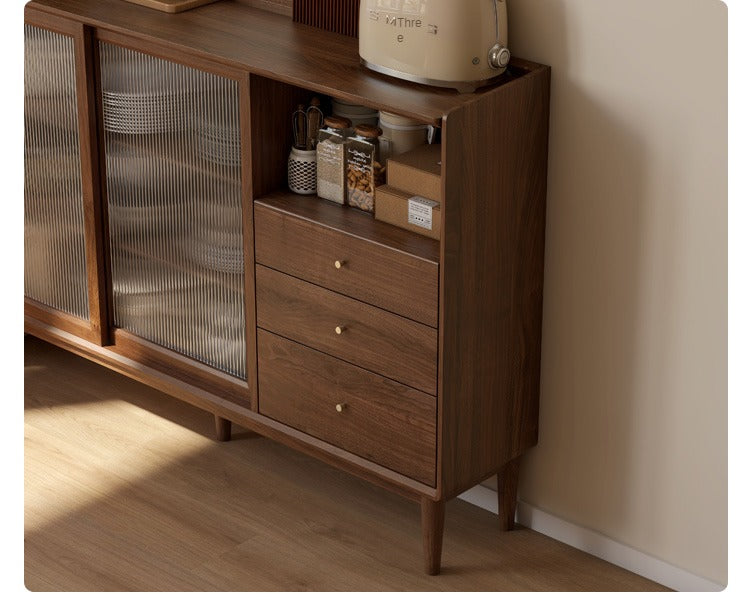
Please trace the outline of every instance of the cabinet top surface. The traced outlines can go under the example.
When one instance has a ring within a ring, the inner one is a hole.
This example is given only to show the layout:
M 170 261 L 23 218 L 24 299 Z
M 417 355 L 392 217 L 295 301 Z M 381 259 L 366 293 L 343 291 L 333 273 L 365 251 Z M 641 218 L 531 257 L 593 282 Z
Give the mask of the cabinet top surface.
M 235 68 L 352 102 L 402 114 L 436 125 L 452 109 L 472 101 L 488 90 L 501 86 L 530 71 L 543 68 L 538 64 L 519 59 L 514 60 L 508 73 L 491 85 L 472 94 L 461 94 L 453 90 L 423 86 L 374 73 L 359 65 L 358 40 L 298 23 L 287 17 L 258 9 L 230 0 L 226 0 L 177 14 L 168 14 L 119 0 L 33 0 L 27 4 L 27 18 L 33 23 L 33 17 L 28 11 L 36 10 L 81 22 L 102 29 L 128 35 L 142 42 L 144 51 L 148 52 L 148 43 L 165 44 L 186 54 L 186 62 L 190 56 L 213 60 Z

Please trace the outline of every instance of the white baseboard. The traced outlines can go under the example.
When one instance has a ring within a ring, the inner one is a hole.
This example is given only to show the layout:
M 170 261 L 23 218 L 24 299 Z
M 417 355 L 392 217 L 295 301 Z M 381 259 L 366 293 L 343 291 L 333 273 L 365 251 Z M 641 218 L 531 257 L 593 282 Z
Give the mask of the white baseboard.
M 611 539 L 602 534 L 566 521 L 526 503 L 519 501 L 516 513 L 516 522 L 531 529 L 677 591 L 692 592 L 717 592 L 725 589 L 723 585 L 701 577 Z M 479 485 L 460 495 L 460 499 L 494 513 L 498 513 L 496 491 Z

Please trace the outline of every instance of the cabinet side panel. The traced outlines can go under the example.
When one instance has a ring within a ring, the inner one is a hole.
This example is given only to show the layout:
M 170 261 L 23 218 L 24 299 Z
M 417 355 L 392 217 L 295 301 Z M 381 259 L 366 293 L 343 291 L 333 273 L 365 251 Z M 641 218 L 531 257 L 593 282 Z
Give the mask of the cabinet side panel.
M 74 40 L 70 37 L 25 24 L 24 107 L 25 132 L 24 149 L 25 162 L 24 167 L 24 290 L 26 296 L 45 305 L 85 320 L 89 319 L 84 218 L 75 62 Z
M 254 200 L 275 191 L 287 189 L 287 167 L 288 159 L 293 142 L 292 125 L 292 116 L 300 103 L 307 107 L 315 93 L 255 75 L 250 75 L 250 107 L 252 154 L 252 196 Z
M 503 464 L 537 442 L 538 417 L 549 100 L 550 68 L 541 68 L 516 81 L 496 90 L 446 115 L 443 146 L 445 202 L 441 289 L 441 368 L 440 391 L 442 495 L 450 498 L 497 471 Z

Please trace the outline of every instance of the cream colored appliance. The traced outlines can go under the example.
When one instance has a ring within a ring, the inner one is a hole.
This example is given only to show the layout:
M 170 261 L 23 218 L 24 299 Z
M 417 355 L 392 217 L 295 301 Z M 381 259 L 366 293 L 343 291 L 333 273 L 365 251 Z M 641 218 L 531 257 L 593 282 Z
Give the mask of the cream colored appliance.
M 504 72 L 510 60 L 510 53 L 507 47 L 507 13 L 505 0 L 361 0 L 360 9 L 359 52 L 363 64 L 373 70 L 392 76 L 420 83 L 457 89 L 469 93 Z

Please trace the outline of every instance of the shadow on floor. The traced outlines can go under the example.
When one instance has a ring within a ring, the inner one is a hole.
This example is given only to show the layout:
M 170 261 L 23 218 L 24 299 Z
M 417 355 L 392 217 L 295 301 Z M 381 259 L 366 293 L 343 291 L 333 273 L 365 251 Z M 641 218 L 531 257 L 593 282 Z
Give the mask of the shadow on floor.
M 33 591 L 339 591 L 656 590 L 660 586 L 529 530 L 500 533 L 495 515 L 456 499 L 447 504 L 442 576 L 423 575 L 418 505 L 240 428 L 228 444 L 213 441 L 213 416 L 34 339 L 27 344 L 26 363 L 38 383 L 27 383 L 26 397 L 34 406 L 25 412 L 25 583 Z M 102 402 L 91 399 L 99 388 L 108 389 Z M 49 402 L 52 387 L 60 398 Z

